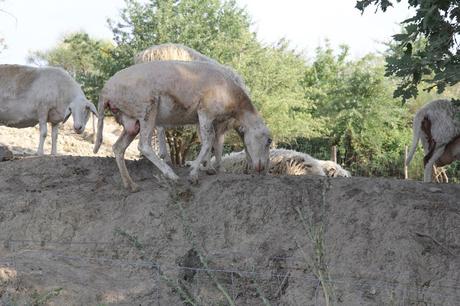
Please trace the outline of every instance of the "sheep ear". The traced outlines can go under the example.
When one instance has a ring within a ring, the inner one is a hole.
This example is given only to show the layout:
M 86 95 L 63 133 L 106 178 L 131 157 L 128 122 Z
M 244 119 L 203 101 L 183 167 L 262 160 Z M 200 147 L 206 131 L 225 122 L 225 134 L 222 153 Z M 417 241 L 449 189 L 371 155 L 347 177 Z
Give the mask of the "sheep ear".
M 65 123 L 67 121 L 71 114 L 71 108 L 69 107 L 67 107 L 64 117 L 64 119 L 62 123 Z
M 94 105 L 93 103 L 88 102 L 88 105 L 87 106 L 90 110 L 96 117 L 97 119 L 98 117 L 98 115 L 97 110 Z

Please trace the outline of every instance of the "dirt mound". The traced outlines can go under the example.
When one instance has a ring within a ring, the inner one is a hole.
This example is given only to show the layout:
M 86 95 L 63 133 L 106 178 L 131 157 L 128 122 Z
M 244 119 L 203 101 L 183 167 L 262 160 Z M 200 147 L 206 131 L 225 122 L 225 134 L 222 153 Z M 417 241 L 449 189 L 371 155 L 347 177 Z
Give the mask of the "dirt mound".
M 121 181 L 113 158 L 60 156 L 55 158 L 47 156 L 0 162 L 0 305 L 230 305 L 230 299 L 236 305 L 325 305 L 327 299 L 338 305 L 457 305 L 460 298 L 460 185 L 425 184 L 417 182 L 367 178 L 281 177 L 234 175 L 203 176 L 199 185 L 191 186 L 184 180 L 171 186 L 148 161 L 129 161 L 128 168 L 142 191 L 130 193 L 121 188 Z M 188 169 L 175 169 L 184 178 Z

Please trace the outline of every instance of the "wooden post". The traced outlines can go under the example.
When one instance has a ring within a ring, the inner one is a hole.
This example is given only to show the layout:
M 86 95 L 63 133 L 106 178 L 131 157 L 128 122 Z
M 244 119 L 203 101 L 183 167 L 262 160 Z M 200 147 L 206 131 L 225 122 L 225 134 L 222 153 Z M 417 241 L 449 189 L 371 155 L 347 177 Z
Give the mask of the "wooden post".
M 404 161 L 404 179 L 409 179 L 408 174 L 408 168 L 407 164 L 406 160 L 407 162 L 408 152 L 408 147 L 406 144 L 405 148 Z
M 331 151 L 331 159 L 333 162 L 337 163 L 337 148 L 334 144 L 334 146 L 332 146 Z

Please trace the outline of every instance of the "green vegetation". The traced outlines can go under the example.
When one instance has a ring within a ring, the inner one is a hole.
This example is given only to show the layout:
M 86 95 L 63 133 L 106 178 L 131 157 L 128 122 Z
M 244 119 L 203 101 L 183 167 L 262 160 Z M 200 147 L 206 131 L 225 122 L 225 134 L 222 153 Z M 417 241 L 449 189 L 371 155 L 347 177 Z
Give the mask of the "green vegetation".
M 317 158 L 329 159 L 331 146 L 337 146 L 338 162 L 351 170 L 353 175 L 403 177 L 404 147 L 411 142 L 411 125 L 413 114 L 420 106 L 439 95 L 423 92 L 406 104 L 393 97 L 393 93 L 406 99 L 418 92 L 415 88 L 436 84 L 438 91 L 445 90 L 446 96 L 458 97 L 458 88 L 445 86 L 455 84 L 454 70 L 428 70 L 433 56 L 441 56 L 432 39 L 434 32 L 418 33 L 412 24 L 420 25 L 420 19 L 406 20 L 405 35 L 395 36 L 395 42 L 388 43 L 387 62 L 385 67 L 385 56 L 371 54 L 358 59 L 349 57 L 347 46 L 343 46 L 339 51 L 335 51 L 326 43 L 324 47 L 317 48 L 313 58 L 307 58 L 303 53 L 291 48 L 288 41 L 281 40 L 271 45 L 261 43 L 250 29 L 251 20 L 246 11 L 238 7 L 234 0 L 152 0 L 148 1 L 126 0 L 118 19 L 107 21 L 113 33 L 114 44 L 89 37 L 86 33 L 73 33 L 68 35 L 51 50 L 32 52 L 28 61 L 62 66 L 70 71 L 83 86 L 86 94 L 96 103 L 99 90 L 107 79 L 116 72 L 132 64 L 134 55 L 154 44 L 168 43 L 182 43 L 233 68 L 242 75 L 251 93 L 251 98 L 264 117 L 273 134 L 274 145 L 306 152 Z M 186 157 L 192 158 L 198 148 L 194 129 L 183 128 L 168 132 L 168 141 L 173 147 L 172 161 L 182 165 Z M 405 65 L 412 65 L 416 58 L 424 63 L 423 67 L 413 68 L 433 78 L 419 78 L 413 74 L 401 74 Z M 231 133 L 226 139 L 226 151 L 241 149 L 240 139 Z M 363 11 L 370 3 L 379 4 L 384 11 L 391 1 L 358 1 L 357 7 Z M 409 172 L 412 178 L 420 178 L 421 161 L 416 159 Z M 424 22 L 427 27 L 434 27 L 437 14 L 431 12 L 430 19 Z M 443 61 L 439 63 L 445 67 L 448 63 Z M 435 7 L 439 1 L 431 1 Z
M 405 100 L 412 97 L 416 97 L 419 92 L 419 84 L 426 83 L 430 85 L 424 89 L 429 90 L 436 88 L 438 93 L 442 93 L 447 86 L 452 86 L 460 82 L 460 57 L 458 41 L 460 16 L 460 3 L 456 0 L 422 0 L 418 1 L 408 1 L 408 6 L 416 10 L 414 16 L 402 21 L 404 27 L 402 33 L 393 36 L 399 52 L 392 53 L 387 56 L 387 75 L 397 76 L 401 81 L 395 92 L 395 96 L 401 97 Z M 356 7 L 363 12 L 369 5 L 375 5 L 384 12 L 400 0 L 361 0 L 357 2 Z

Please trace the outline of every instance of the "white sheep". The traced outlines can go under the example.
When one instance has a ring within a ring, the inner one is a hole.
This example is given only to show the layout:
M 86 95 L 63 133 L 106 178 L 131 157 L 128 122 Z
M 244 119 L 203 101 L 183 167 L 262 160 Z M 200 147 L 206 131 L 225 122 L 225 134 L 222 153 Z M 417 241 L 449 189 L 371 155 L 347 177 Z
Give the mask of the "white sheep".
M 415 114 L 413 122 L 413 137 L 412 146 L 406 161 L 407 166 L 411 162 L 417 147 L 418 140 L 420 139 L 424 150 L 424 182 L 431 182 L 432 178 L 432 171 L 433 165 L 440 166 L 446 165 L 457 159 L 460 159 L 460 119 L 458 119 L 460 108 L 449 100 L 435 100 L 425 105 Z
M 270 149 L 270 162 L 268 172 L 273 175 L 316 175 L 334 177 L 351 177 L 350 173 L 333 161 L 318 160 L 305 153 L 284 149 Z M 222 157 L 221 167 L 227 172 L 234 173 L 245 173 L 247 168 L 244 151 L 239 152 L 233 152 Z
M 165 176 L 173 180 L 178 180 L 177 176 L 167 164 L 156 156 L 151 146 L 152 133 L 155 126 L 175 126 L 199 123 L 202 143 L 200 152 L 191 167 L 190 180 L 197 181 L 200 164 L 209 155 L 213 142 L 220 127 L 224 130 L 229 121 L 235 121 L 243 134 L 244 143 L 253 169 L 258 172 L 265 172 L 268 165 L 269 149 L 271 141 L 268 129 L 246 93 L 230 78 L 214 65 L 202 62 L 168 61 L 156 61 L 132 66 L 118 72 L 106 82 L 100 96 L 98 129 L 94 152 L 98 151 L 102 141 L 103 121 L 105 108 L 109 108 L 124 129 L 113 148 L 124 186 L 132 191 L 139 189 L 129 176 L 124 159 L 124 152 L 136 135 L 140 132 L 140 138 L 138 148 L 140 152 L 160 169 Z
M 189 47 L 179 44 L 168 43 L 166 44 L 155 45 L 135 55 L 134 60 L 135 64 L 163 60 L 195 61 L 206 62 L 214 65 L 230 78 L 249 96 L 249 91 L 242 78 L 239 74 L 230 67 L 223 65 L 212 59 Z M 165 132 L 164 128 L 160 126 L 157 126 L 157 136 L 159 144 L 159 149 L 160 157 L 169 162 L 171 161 L 170 157 L 167 152 Z M 218 134 L 213 145 L 214 150 L 214 154 L 219 159 L 222 154 L 224 138 L 224 135 Z M 210 166 L 209 159 L 210 156 L 205 159 L 207 165 Z M 218 165 L 219 161 L 215 164 Z
M 47 122 L 51 122 L 52 130 L 52 145 L 51 154 L 57 154 L 57 137 L 59 124 L 66 121 L 72 113 L 75 132 L 79 134 L 83 133 L 91 110 L 95 114 L 97 114 L 95 106 L 87 100 L 81 88 L 69 74 L 60 68 L 48 67 L 39 68 L 19 65 L 0 65 L 0 124 L 10 127 L 20 128 L 31 127 L 39 123 L 40 136 L 37 154 L 42 156 L 44 143 L 47 133 Z

